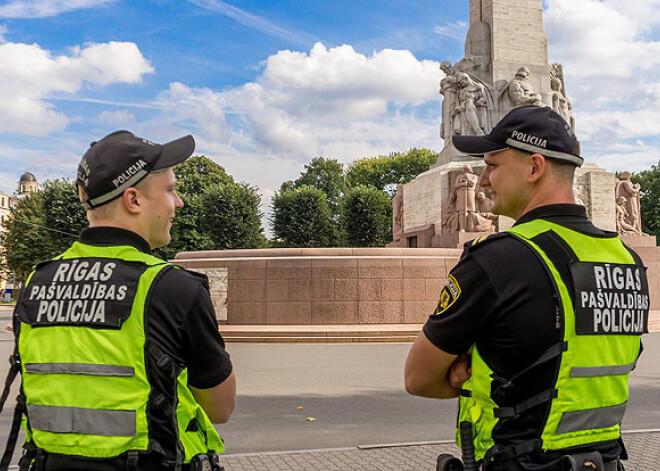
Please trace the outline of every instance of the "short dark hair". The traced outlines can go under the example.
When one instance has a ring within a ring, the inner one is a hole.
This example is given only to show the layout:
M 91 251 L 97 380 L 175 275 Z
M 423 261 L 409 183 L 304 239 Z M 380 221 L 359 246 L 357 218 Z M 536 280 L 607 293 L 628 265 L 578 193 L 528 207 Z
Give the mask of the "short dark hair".
M 549 163 L 553 173 L 560 179 L 574 181 L 576 166 L 570 163 L 549 157 L 543 156 Z M 543 155 L 543 154 L 536 152 L 530 152 L 513 148 L 520 157 L 534 155 L 534 154 Z M 579 141 L 576 145 L 578 153 L 575 155 L 579 155 Z

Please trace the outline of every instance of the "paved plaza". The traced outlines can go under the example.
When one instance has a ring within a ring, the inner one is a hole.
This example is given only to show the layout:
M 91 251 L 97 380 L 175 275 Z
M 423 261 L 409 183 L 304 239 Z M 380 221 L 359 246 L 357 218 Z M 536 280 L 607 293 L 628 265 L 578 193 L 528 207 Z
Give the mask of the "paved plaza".
M 436 457 L 446 452 L 460 457 L 458 448 L 451 443 L 443 442 L 434 444 L 408 445 L 377 447 L 365 447 L 285 453 L 272 453 L 233 455 L 223 457 L 222 461 L 227 471 L 251 471 L 255 470 L 274 471 L 316 471 L 320 470 L 329 471 L 351 470 L 374 471 L 392 470 L 397 471 L 411 470 L 409 471 L 435 470 Z M 624 438 L 630 458 L 625 464 L 627 471 L 654 471 L 660 469 L 660 446 L 660 431 L 655 432 L 627 433 Z
M 228 343 L 236 369 L 239 397 L 236 411 L 228 423 L 217 427 L 228 448 L 221 459 L 228 470 L 415 470 L 434 469 L 435 457 L 442 452 L 458 453 L 453 444 L 456 407 L 455 401 L 437 401 L 409 396 L 403 388 L 403 367 L 410 343 L 288 344 Z M 660 331 L 644 337 L 645 351 L 636 370 L 631 377 L 631 398 L 623 427 L 630 456 L 628 470 L 658 470 L 660 466 L 649 464 L 657 461 L 660 446 L 660 409 L 657 398 L 660 385 Z M 4 445 L 16 394 L 12 394 L 0 419 L 0 444 Z M 2 333 L 0 337 L 0 358 L 7 358 L 12 348 L 12 334 Z M 0 322 L 7 322 L 9 311 L 2 309 L 0 313 Z M 0 376 L 6 374 L 7 362 L 1 361 Z

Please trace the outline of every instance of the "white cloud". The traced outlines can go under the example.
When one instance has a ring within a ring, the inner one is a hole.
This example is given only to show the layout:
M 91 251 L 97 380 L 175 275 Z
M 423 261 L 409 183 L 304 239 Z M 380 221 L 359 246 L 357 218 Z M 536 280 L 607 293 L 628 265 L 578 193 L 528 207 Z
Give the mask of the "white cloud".
M 154 72 L 152 66 L 142 55 L 134 43 L 120 42 L 110 42 L 102 44 L 88 44 L 84 48 L 76 47 L 71 50 L 70 55 L 53 57 L 48 51 L 35 44 L 5 43 L 0 45 L 0 64 L 5 72 L 0 75 L 0 114 L 4 117 L 0 122 L 0 132 L 43 136 L 50 133 L 63 130 L 69 122 L 69 118 L 54 108 L 47 100 L 56 93 L 73 94 L 80 90 L 84 82 L 101 86 L 116 83 L 136 83 L 141 81 L 143 75 Z
M 439 95 L 436 88 L 442 75 L 436 62 L 418 60 L 408 51 L 382 50 L 366 56 L 345 45 L 329 49 L 318 43 L 308 52 L 279 51 L 264 62 L 263 70 L 256 80 L 236 88 L 220 91 L 207 88 L 193 88 L 181 83 L 173 83 L 154 100 L 164 111 L 161 115 L 150 121 L 136 124 L 136 132 L 147 137 L 168 140 L 187 132 L 193 133 L 197 142 L 196 153 L 213 157 L 239 180 L 258 185 L 266 201 L 283 181 L 296 178 L 305 163 L 317 156 L 327 156 L 348 163 L 358 157 L 371 156 L 417 147 L 439 148 L 442 143 L 438 135 Z
M 550 54 L 552 59 L 564 65 L 568 91 L 574 102 L 578 134 L 585 143 L 583 147 L 601 156 L 599 161 L 616 170 L 622 165 L 639 166 L 638 162 L 647 164 L 654 159 L 640 157 L 646 152 L 657 155 L 656 146 L 625 152 L 612 152 L 607 149 L 626 142 L 648 139 L 660 134 L 660 41 L 656 40 L 660 22 L 660 0 L 637 0 L 633 2 L 621 0 L 548 0 L 548 7 L 544 14 L 546 31 L 550 39 Z
M 325 145 L 331 141 L 370 141 L 374 138 L 360 132 L 358 123 L 382 122 L 395 110 L 407 107 L 412 108 L 437 99 L 437 83 L 441 76 L 437 62 L 417 60 L 410 52 L 385 49 L 366 56 L 358 53 L 348 45 L 328 49 L 318 42 L 309 53 L 282 51 L 268 58 L 262 75 L 255 81 L 225 94 L 228 105 L 232 112 L 240 114 L 254 131 L 255 138 L 261 145 L 274 151 L 303 154 L 307 157 L 322 152 Z M 389 128 L 384 134 L 388 140 L 398 132 Z
M 2 24 L 0 24 L 0 44 L 5 42 L 5 35 L 8 31 L 7 26 Z
M 110 3 L 116 0 L 12 0 L 0 7 L 0 18 L 41 18 L 55 16 L 65 12 L 99 6 Z
M 468 29 L 469 26 L 467 22 L 458 20 L 460 21 L 452 22 L 443 25 L 439 25 L 435 26 L 434 31 L 435 33 L 449 38 L 460 43 L 464 42 L 467 35 Z
M 111 128 L 128 127 L 134 125 L 137 121 L 135 115 L 126 110 L 118 110 L 114 111 L 105 111 L 99 114 L 94 120 L 96 122 L 100 124 Z

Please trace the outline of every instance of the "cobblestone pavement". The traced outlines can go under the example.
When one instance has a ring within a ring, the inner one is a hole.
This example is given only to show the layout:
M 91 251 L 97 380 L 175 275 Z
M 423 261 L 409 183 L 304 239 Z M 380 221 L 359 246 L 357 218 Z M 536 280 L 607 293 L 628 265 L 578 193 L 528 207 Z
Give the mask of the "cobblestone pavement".
M 346 470 L 379 471 L 387 470 L 398 471 L 408 471 L 434 470 L 437 455 L 444 453 L 459 455 L 459 450 L 451 443 L 431 444 L 333 449 L 295 452 L 288 452 L 230 455 L 223 456 L 222 462 L 227 471 L 342 471 Z M 623 434 L 630 459 L 625 463 L 626 471 L 660 471 L 660 430 L 651 432 L 635 432 Z

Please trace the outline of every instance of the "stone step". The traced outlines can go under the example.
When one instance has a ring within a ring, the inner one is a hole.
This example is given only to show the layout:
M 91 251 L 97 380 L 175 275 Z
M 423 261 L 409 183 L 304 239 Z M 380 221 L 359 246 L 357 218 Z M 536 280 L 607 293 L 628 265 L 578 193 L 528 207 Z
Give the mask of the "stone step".
M 310 336 L 222 336 L 227 343 L 386 343 L 413 342 L 418 335 L 383 336 Z
M 243 326 L 224 325 L 219 328 L 223 337 L 227 342 L 246 343 L 250 342 L 257 343 L 343 343 L 366 342 L 413 342 L 422 328 L 422 324 L 389 324 L 387 325 L 325 325 L 305 326 L 297 325 L 285 326 L 281 325 L 265 326 Z
M 423 324 L 359 324 L 357 325 L 220 325 L 220 331 L 226 342 L 235 343 L 342 343 L 413 342 L 422 328 Z M 660 331 L 660 310 L 655 310 L 650 312 L 649 331 Z

